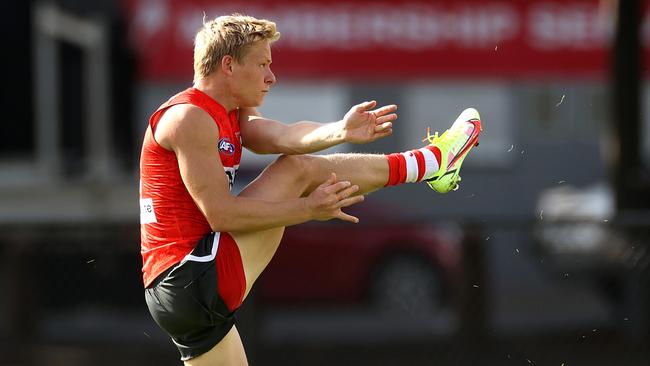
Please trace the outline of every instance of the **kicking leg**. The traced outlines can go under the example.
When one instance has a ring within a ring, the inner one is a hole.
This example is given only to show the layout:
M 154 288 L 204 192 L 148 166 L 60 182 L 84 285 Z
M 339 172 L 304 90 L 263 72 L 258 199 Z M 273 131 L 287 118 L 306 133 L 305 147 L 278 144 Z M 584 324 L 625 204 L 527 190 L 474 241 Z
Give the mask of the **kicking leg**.
M 331 173 L 335 173 L 338 181 L 349 181 L 360 187 L 358 194 L 365 194 L 385 186 L 389 177 L 389 165 L 387 156 L 376 154 L 331 154 L 329 155 L 282 155 L 274 163 L 269 166 L 248 186 L 243 190 L 242 195 L 258 197 L 273 200 L 279 200 L 295 198 L 308 195 L 316 187 L 328 179 Z
M 253 197 L 268 200 L 283 200 L 301 197 L 307 195 L 330 177 L 332 172 L 336 173 L 338 181 L 350 181 L 360 187 L 359 193 L 368 193 L 384 186 L 388 178 L 388 165 L 386 157 L 382 155 L 354 154 L 336 154 L 321 156 L 299 155 L 283 155 L 270 165 L 252 182 L 239 195 L 243 197 Z M 247 286 L 245 294 L 246 297 L 254 282 L 268 264 L 277 249 L 284 231 L 283 227 L 260 231 L 248 232 L 235 232 L 231 233 L 239 248 L 243 263 Z
M 294 155 L 282 155 L 240 193 L 241 197 L 253 197 L 268 200 L 284 200 L 306 196 L 335 173 L 339 181 L 348 181 L 360 187 L 356 194 L 365 194 L 387 186 L 426 180 L 434 190 L 443 193 L 456 188 L 461 165 L 471 148 L 477 143 L 481 127 L 480 117 L 475 109 L 469 107 L 459 116 L 450 129 L 440 136 L 436 135 L 429 139 L 431 144 L 422 148 L 388 155 L 370 154 Z M 247 282 L 246 295 L 257 278 L 267 265 L 278 247 L 284 228 L 275 228 L 267 230 L 254 232 L 236 232 L 232 234 L 240 249 Z

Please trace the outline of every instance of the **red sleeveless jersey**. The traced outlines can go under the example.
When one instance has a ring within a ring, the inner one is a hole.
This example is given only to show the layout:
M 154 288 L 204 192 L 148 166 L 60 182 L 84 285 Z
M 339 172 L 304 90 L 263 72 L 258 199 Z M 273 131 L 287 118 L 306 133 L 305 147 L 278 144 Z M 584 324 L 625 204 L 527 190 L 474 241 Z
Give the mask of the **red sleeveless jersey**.
M 242 148 L 236 110 L 229 113 L 217 102 L 206 94 L 194 88 L 189 88 L 174 96 L 158 108 L 149 121 L 149 127 L 145 135 L 141 155 L 140 166 L 141 252 L 143 259 L 143 280 L 146 288 L 160 274 L 190 253 L 201 238 L 212 231 L 208 222 L 193 200 L 182 181 L 175 153 L 160 146 L 155 140 L 153 135 L 160 119 L 167 109 L 178 104 L 192 104 L 202 109 L 210 115 L 219 128 L 219 140 L 215 142 L 215 149 L 219 149 L 219 153 L 231 189 L 241 160 Z

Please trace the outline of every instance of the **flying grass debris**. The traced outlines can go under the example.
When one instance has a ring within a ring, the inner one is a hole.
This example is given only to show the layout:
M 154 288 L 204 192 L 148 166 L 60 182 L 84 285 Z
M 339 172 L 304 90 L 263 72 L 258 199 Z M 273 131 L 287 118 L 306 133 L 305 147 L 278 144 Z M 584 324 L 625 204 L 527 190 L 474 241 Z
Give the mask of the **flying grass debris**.
M 559 107 L 561 105 L 565 98 L 565 95 L 563 94 L 560 100 L 555 106 L 555 107 Z

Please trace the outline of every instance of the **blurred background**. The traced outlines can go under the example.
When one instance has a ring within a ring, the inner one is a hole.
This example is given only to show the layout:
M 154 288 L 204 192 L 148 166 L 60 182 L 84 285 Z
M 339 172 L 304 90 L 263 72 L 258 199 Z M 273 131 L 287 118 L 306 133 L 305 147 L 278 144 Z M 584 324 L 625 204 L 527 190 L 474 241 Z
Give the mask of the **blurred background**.
M 304 119 L 335 122 L 354 104 L 371 99 L 400 105 L 393 137 L 365 146 L 342 145 L 331 151 L 386 153 L 421 145 L 427 129 L 444 131 L 466 106 L 478 108 L 485 126 L 480 145 L 465 162 L 461 190 L 439 196 L 423 185 L 406 185 L 376 192 L 352 211 L 361 216 L 361 224 L 310 223 L 290 228 L 276 256 L 240 312 L 240 332 L 253 365 L 648 365 L 650 324 L 650 177 L 650 101 L 646 69 L 650 62 L 650 20 L 647 2 L 639 0 L 324 1 L 96 0 L 2 1 L 3 72 L 0 165 L 0 365 L 179 365 L 179 353 L 150 317 L 143 302 L 137 197 L 139 148 L 149 115 L 170 96 L 192 84 L 192 40 L 203 18 L 238 12 L 276 21 L 282 37 L 273 47 L 273 68 L 278 80 L 261 111 L 267 116 L 288 122 Z M 236 191 L 255 177 L 274 157 L 244 155 Z

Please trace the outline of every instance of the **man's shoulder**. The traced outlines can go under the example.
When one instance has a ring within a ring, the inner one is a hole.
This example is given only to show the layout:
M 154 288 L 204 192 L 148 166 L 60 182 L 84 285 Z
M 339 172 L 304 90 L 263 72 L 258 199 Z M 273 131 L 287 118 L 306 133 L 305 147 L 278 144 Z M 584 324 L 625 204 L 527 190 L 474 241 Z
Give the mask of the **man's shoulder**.
M 165 120 L 172 121 L 198 120 L 205 119 L 211 119 L 210 115 L 200 107 L 192 104 L 185 103 L 183 104 L 176 104 L 169 107 L 161 118 L 161 121 Z
M 170 107 L 161 118 L 156 129 L 156 139 L 169 147 L 175 146 L 180 142 L 190 140 L 194 140 L 201 137 L 208 137 L 219 133 L 217 125 L 213 121 L 209 114 L 199 107 L 189 104 L 179 104 Z

